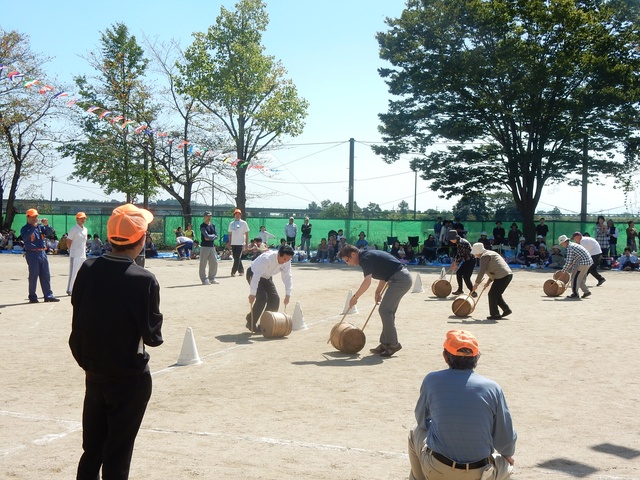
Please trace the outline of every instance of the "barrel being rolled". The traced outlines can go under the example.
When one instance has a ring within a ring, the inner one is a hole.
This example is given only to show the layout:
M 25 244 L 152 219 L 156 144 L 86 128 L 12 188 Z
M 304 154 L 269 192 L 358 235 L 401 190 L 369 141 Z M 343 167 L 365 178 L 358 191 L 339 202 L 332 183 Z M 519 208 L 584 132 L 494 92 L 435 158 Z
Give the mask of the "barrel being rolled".
M 569 282 L 570 278 L 570 274 L 566 272 L 560 271 L 556 271 L 553 276 L 553 279 L 558 280 L 566 284 Z
M 366 337 L 363 331 L 352 324 L 347 322 L 340 322 L 333 327 L 330 334 L 330 341 L 334 348 L 341 352 L 349 354 L 355 354 L 359 352 L 364 348 L 366 341 Z
M 435 296 L 439 298 L 445 298 L 451 294 L 452 288 L 451 284 L 448 280 L 444 279 L 440 279 L 435 281 L 432 285 L 432 291 Z
M 290 334 L 292 330 L 292 317 L 284 313 L 265 311 L 260 318 L 260 324 L 259 326 L 262 333 L 265 338 L 273 338 L 284 337 Z
M 471 296 L 464 297 L 458 296 L 452 303 L 452 310 L 453 314 L 459 317 L 465 317 L 470 315 L 474 310 L 476 305 L 475 301 Z
M 556 297 L 561 295 L 565 292 L 566 288 L 566 284 L 559 280 L 552 279 L 548 279 L 543 285 L 543 289 L 545 294 L 550 297 Z

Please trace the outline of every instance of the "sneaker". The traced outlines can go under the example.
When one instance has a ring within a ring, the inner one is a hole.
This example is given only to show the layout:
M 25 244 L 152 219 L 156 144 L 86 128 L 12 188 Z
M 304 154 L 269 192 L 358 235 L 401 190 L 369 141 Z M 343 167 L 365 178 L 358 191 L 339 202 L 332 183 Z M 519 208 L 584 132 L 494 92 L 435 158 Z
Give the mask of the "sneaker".
M 201 283 L 204 285 L 209 285 L 210 283 L 211 282 L 207 279 L 206 279 Z
M 400 350 L 402 349 L 402 344 L 398 343 L 394 345 L 387 345 L 385 351 L 381 352 L 380 355 L 382 357 L 390 357 Z
M 506 310 L 502 313 L 501 317 L 503 318 L 508 316 L 513 313 L 512 312 L 510 309 Z
M 453 291 L 452 295 L 459 295 L 463 294 L 463 291 L 462 290 L 458 290 L 454 292 Z
M 210 284 L 219 284 L 219 282 L 217 280 L 213 279 L 214 280 L 210 280 L 209 283 Z
M 602 278 L 598 281 L 596 286 L 601 286 L 604 282 L 605 284 L 606 279 L 604 278 Z
M 59 302 L 60 300 L 59 298 L 53 297 L 45 297 L 44 302 Z
M 579 298 L 579 295 L 576 293 L 572 293 L 572 294 L 566 297 L 567 298 L 573 298 L 571 299 Z
M 502 318 L 500 315 L 490 315 L 486 317 L 489 320 L 498 320 Z
M 30 298 L 29 303 L 39 303 L 39 300 L 37 299 L 31 299 Z
M 591 292 L 585 292 L 582 296 L 582 298 L 586 298 L 590 296 L 591 294 Z

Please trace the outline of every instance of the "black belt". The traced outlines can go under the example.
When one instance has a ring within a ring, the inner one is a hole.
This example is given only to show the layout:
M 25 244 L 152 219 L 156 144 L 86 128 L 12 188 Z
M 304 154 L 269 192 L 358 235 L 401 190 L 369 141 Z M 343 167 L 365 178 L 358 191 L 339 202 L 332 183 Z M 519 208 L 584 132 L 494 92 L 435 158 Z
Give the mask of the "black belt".
M 436 460 L 448 466 L 452 467 L 456 469 L 468 470 L 473 469 L 477 469 L 486 466 L 489 462 L 488 458 L 483 459 L 475 462 L 469 463 L 458 463 L 430 449 L 429 450 L 430 452 Z

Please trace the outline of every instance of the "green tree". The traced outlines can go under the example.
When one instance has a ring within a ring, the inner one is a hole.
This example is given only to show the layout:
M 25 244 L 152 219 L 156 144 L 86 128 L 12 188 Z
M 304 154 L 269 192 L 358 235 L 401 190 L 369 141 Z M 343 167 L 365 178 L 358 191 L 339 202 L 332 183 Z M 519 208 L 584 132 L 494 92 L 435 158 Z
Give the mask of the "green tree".
M 488 219 L 491 214 L 487 205 L 487 197 L 485 194 L 478 192 L 471 192 L 461 197 L 453 208 L 453 216 L 470 221 L 484 221 Z
M 398 205 L 398 211 L 400 218 L 404 218 L 407 214 L 409 210 L 409 204 L 404 200 L 402 200 Z
M 213 115 L 203 110 L 195 100 L 188 95 L 181 95 L 175 87 L 179 76 L 176 65 L 183 59 L 181 50 L 175 42 L 168 43 L 152 42 L 145 38 L 146 51 L 150 52 L 152 65 L 161 76 L 163 88 L 158 92 L 159 106 L 158 116 L 167 120 L 159 127 L 166 136 L 153 136 L 143 135 L 134 137 L 151 160 L 151 172 L 157 184 L 174 198 L 181 206 L 185 225 L 192 222 L 192 203 L 194 196 L 211 194 L 215 176 L 231 177 L 229 169 L 224 161 L 230 153 L 224 142 L 221 125 Z M 222 187 L 218 181 L 217 188 L 228 194 L 232 194 Z
M 318 218 L 347 218 L 349 213 L 346 205 L 343 205 L 338 202 L 323 201 L 322 203 L 323 207 L 322 211 L 317 214 Z
M 195 40 L 185 53 L 185 63 L 178 66 L 184 79 L 179 83 L 179 90 L 196 99 L 222 122 L 235 147 L 236 189 L 236 204 L 244 213 L 246 204 L 246 172 L 255 157 L 284 135 L 297 136 L 302 132 L 308 105 L 307 101 L 299 97 L 295 86 L 290 79 L 284 78 L 287 72 L 279 61 L 263 53 L 265 48 L 261 43 L 268 21 L 266 6 L 261 0 L 240 0 L 235 6 L 235 13 L 222 7 L 214 25 L 210 26 L 206 33 L 194 33 Z
M 54 131 L 52 119 L 59 117 L 59 101 L 50 90 L 44 90 L 44 94 L 39 94 L 39 89 L 49 85 L 40 67 L 48 60 L 31 50 L 28 36 L 15 31 L 5 31 L 0 26 L 0 56 L 7 75 L 0 84 L 0 224 L 3 229 L 11 226 L 15 216 L 15 202 L 19 189 L 20 181 L 32 175 L 45 172 L 52 167 L 53 142 L 58 138 L 58 133 Z M 2 208 L 6 192 L 6 211 L 4 216 Z M 21 75 L 9 78 L 8 74 L 15 72 Z
M 382 210 L 380 206 L 376 203 L 370 202 L 367 206 L 362 209 L 363 216 L 368 219 L 372 218 L 376 218 L 379 217 L 382 212 Z
M 381 131 L 386 144 L 373 149 L 388 162 L 394 162 L 403 152 L 416 154 L 410 165 L 420 170 L 424 179 L 432 180 L 431 189 L 442 192 L 447 198 L 476 191 L 509 191 L 523 219 L 527 238 L 533 238 L 534 213 L 545 184 L 565 181 L 582 170 L 584 144 L 587 139 L 590 156 L 587 167 L 593 176 L 615 173 L 619 165 L 607 156 L 627 133 L 625 127 L 636 112 L 638 59 L 638 2 L 599 0 L 584 2 L 561 0 L 550 2 L 522 0 L 408 0 L 407 7 L 399 19 L 388 19 L 389 31 L 377 34 L 382 56 L 393 66 L 379 70 L 391 93 L 399 98 L 390 102 L 388 113 L 381 114 Z M 445 150 L 435 150 L 434 142 L 454 142 Z
M 151 105 L 152 91 L 143 81 L 148 64 L 143 50 L 124 24 L 117 23 L 100 35 L 101 51 L 90 53 L 89 63 L 99 72 L 94 84 L 85 76 L 77 76 L 75 80 L 80 99 L 77 104 L 86 110 L 92 107 L 99 107 L 92 115 L 83 114 L 77 118 L 82 134 L 80 139 L 70 141 L 59 149 L 64 157 L 72 157 L 74 161 L 73 178 L 88 179 L 100 185 L 106 193 L 124 192 L 128 203 L 143 195 L 146 201 L 158 188 L 149 168 L 149 148 L 143 148 L 133 132 L 134 126 L 146 125 L 152 129 L 158 107 Z M 108 117 L 100 118 L 104 112 L 112 112 Z M 148 142 L 152 141 L 151 136 L 144 135 Z

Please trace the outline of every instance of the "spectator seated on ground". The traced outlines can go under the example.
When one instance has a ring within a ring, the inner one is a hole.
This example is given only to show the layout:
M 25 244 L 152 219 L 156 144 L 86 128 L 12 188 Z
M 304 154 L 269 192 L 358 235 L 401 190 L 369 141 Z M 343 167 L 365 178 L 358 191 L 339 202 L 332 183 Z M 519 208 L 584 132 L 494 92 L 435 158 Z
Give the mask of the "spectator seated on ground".
M 328 244 L 328 259 L 330 263 L 333 263 L 336 259 L 336 257 L 338 252 L 337 247 L 338 249 L 338 244 L 336 235 L 332 235 L 329 237 Z
M 58 246 L 59 242 L 57 238 L 58 237 L 54 235 L 53 239 L 47 239 L 47 253 L 50 254 L 57 254 L 58 252 Z
M 257 236 L 254 240 L 254 247 L 252 259 L 253 260 L 255 259 L 263 253 L 268 250 L 268 247 L 263 243 L 261 238 Z
M 392 245 L 389 253 L 395 257 L 399 259 L 404 259 L 404 250 L 401 246 L 399 241 L 395 240 Z M 401 257 L 400 251 L 402 248 L 402 255 Z
M 415 253 L 413 250 L 413 245 L 407 242 L 404 246 L 405 258 L 406 262 L 412 264 L 416 262 L 416 258 Z
M 156 248 L 153 242 L 151 235 L 147 234 L 145 241 L 145 257 L 150 258 L 154 258 L 158 256 L 158 253 Z
M 429 234 L 423 245 L 421 254 L 424 259 L 428 262 L 432 262 L 436 260 L 437 254 L 437 243 L 433 234 Z
M 366 236 L 364 231 L 359 232 L 359 237 L 355 245 L 358 249 L 365 250 L 366 250 L 368 246 L 368 242 L 365 238 Z
M 619 270 L 627 271 L 638 270 L 640 266 L 640 263 L 637 256 L 635 252 L 632 252 L 630 247 L 625 247 L 623 254 L 618 258 L 619 266 Z
M 554 245 L 551 249 L 550 256 L 550 260 L 548 266 L 549 268 L 560 269 L 564 267 L 565 261 L 565 257 L 559 245 Z
M 103 247 L 102 249 L 103 244 L 98 235 L 99 234 L 94 234 L 92 239 L 90 243 L 89 251 L 89 255 L 96 256 L 101 256 L 103 252 Z
M 493 249 L 490 241 L 487 237 L 487 233 L 483 231 L 477 241 L 478 243 L 482 243 L 485 249 L 489 250 Z
M 63 234 L 58 243 L 58 254 L 63 255 L 67 255 L 69 254 L 68 250 L 67 233 Z
M 322 238 L 319 244 L 318 245 L 316 257 L 316 261 L 319 262 L 324 262 L 328 261 L 328 250 L 329 246 L 327 242 L 326 238 Z
M 231 260 L 232 258 L 232 250 L 229 242 L 228 240 L 225 244 L 224 248 L 220 256 L 221 260 Z
M 535 245 L 532 244 L 528 246 L 525 257 L 525 265 L 530 268 L 538 268 L 540 265 L 540 260 L 538 251 Z
M 548 250 L 546 249 L 546 245 L 543 243 L 541 243 L 538 248 L 538 254 L 540 262 L 540 268 L 547 267 L 550 261 L 550 254 Z
M 542 244 L 544 244 L 543 241 L 544 237 L 542 235 L 538 234 L 536 238 L 536 242 L 534 244 L 536 248 L 540 248 L 538 247 Z
M 193 240 L 193 248 L 191 252 L 191 256 L 190 257 L 192 260 L 201 258 L 200 257 L 201 249 L 201 247 L 198 240 Z

